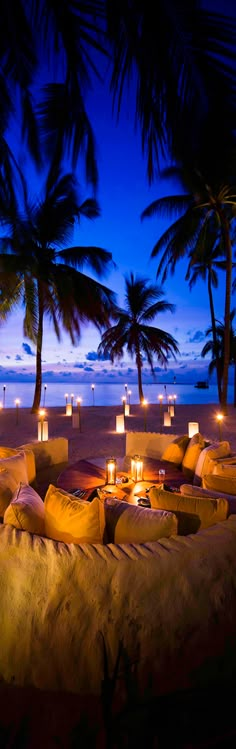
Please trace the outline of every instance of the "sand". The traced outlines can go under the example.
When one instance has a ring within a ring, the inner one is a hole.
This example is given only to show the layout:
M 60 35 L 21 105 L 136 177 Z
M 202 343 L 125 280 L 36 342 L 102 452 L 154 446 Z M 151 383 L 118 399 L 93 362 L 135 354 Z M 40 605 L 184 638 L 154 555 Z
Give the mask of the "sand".
M 116 415 L 122 414 L 122 406 L 91 406 L 81 408 L 81 432 L 72 426 L 72 418 L 65 415 L 65 408 L 55 407 L 46 409 L 49 433 L 49 438 L 60 436 L 68 437 L 69 453 L 69 462 L 72 463 L 81 458 L 109 457 L 113 455 L 118 458 L 125 455 L 125 434 L 116 434 Z M 177 405 L 171 427 L 162 427 L 162 433 L 184 434 L 188 432 L 188 421 L 199 422 L 199 430 L 203 436 L 210 440 L 217 440 L 221 437 L 230 442 L 232 451 L 236 453 L 236 409 L 232 406 L 228 406 L 228 412 L 223 421 L 221 436 L 216 418 L 216 414 L 220 412 L 219 406 L 210 404 L 211 405 Z M 0 413 L 0 444 L 13 447 L 29 442 L 37 441 L 37 422 L 39 417 L 35 414 L 31 414 L 30 409 L 23 408 L 18 411 L 18 420 L 15 409 L 3 409 Z M 138 405 L 131 405 L 131 415 L 125 418 L 125 426 L 127 431 L 145 431 L 144 408 Z M 160 404 L 149 404 L 147 408 L 146 421 L 146 431 L 155 432 L 160 432 Z M 78 413 L 75 406 L 74 414 Z

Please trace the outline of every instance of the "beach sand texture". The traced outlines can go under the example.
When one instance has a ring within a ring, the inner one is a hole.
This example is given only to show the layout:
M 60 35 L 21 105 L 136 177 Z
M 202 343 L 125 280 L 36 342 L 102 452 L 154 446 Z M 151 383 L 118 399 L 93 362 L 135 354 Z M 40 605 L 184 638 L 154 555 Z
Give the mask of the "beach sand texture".
M 125 455 L 125 433 L 116 433 L 116 415 L 123 413 L 121 406 L 92 406 L 81 408 L 81 432 L 72 426 L 72 418 L 65 415 L 65 408 L 55 407 L 46 409 L 46 418 L 48 422 L 48 437 L 67 437 L 69 446 L 69 464 L 82 458 L 110 457 L 112 455 L 117 458 Z M 216 417 L 220 410 L 218 405 L 177 405 L 171 427 L 163 427 L 163 412 L 168 409 L 163 404 L 161 420 L 159 404 L 149 403 L 146 412 L 146 432 L 160 432 L 160 423 L 162 423 L 162 433 L 184 434 L 188 433 L 188 422 L 193 421 L 199 423 L 199 430 L 204 437 L 212 441 L 221 439 L 230 441 L 232 451 L 236 453 L 236 409 L 230 405 L 223 421 L 221 434 Z M 37 430 L 38 414 L 31 414 L 30 409 L 25 408 L 19 409 L 17 418 L 16 409 L 3 409 L 0 414 L 0 445 L 15 447 L 28 442 L 37 441 L 38 428 Z M 144 408 L 139 405 L 132 405 L 130 417 L 125 417 L 125 431 L 145 431 L 145 421 Z M 76 406 L 72 412 L 76 415 Z

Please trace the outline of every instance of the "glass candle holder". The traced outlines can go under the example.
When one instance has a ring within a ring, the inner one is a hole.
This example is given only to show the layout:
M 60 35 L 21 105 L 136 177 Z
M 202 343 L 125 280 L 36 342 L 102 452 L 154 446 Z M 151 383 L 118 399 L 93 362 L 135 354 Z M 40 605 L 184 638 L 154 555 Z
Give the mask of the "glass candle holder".
M 139 455 L 135 455 L 131 460 L 131 477 L 134 482 L 142 481 L 143 479 L 143 461 Z
M 112 457 L 106 460 L 106 484 L 115 485 L 116 483 L 116 459 Z

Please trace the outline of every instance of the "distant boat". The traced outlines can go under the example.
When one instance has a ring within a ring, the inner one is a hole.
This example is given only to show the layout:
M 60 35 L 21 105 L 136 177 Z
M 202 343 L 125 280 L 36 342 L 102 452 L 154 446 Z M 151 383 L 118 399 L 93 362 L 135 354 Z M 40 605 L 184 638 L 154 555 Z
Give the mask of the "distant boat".
M 202 381 L 198 381 L 195 385 L 194 387 L 196 388 L 203 389 L 207 389 L 209 388 L 209 384 L 208 381 L 204 380 Z

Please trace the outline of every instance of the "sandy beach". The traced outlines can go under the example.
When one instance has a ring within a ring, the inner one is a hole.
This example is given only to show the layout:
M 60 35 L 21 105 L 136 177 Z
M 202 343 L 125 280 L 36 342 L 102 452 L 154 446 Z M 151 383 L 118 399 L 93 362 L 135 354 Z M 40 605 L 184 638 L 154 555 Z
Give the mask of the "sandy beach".
M 65 409 L 54 407 L 46 409 L 46 417 L 48 421 L 49 438 L 61 436 L 68 438 L 70 464 L 81 458 L 108 457 L 112 455 L 118 458 L 125 455 L 125 446 L 126 438 L 125 433 L 121 434 L 116 433 L 116 415 L 122 414 L 122 407 L 110 406 L 94 406 L 81 408 L 81 432 L 72 426 L 72 418 L 65 415 Z M 216 414 L 220 412 L 219 406 L 210 404 L 211 405 L 177 405 L 171 427 L 162 427 L 162 433 L 181 434 L 188 433 L 188 421 L 194 421 L 199 423 L 199 430 L 204 437 L 211 440 L 216 440 L 220 439 L 219 425 L 216 419 Z M 25 408 L 19 409 L 18 420 L 15 408 L 11 409 L 3 409 L 0 414 L 0 445 L 13 447 L 37 440 L 37 430 L 38 414 L 31 414 L 30 409 Z M 222 425 L 222 439 L 230 442 L 232 450 L 236 452 L 236 411 L 233 406 L 229 406 L 227 416 L 225 416 Z M 125 431 L 145 431 L 145 420 L 143 407 L 139 405 L 132 405 L 130 416 L 125 418 Z M 162 419 L 160 421 L 160 409 L 159 404 L 148 404 L 146 418 L 146 431 L 159 432 Z

